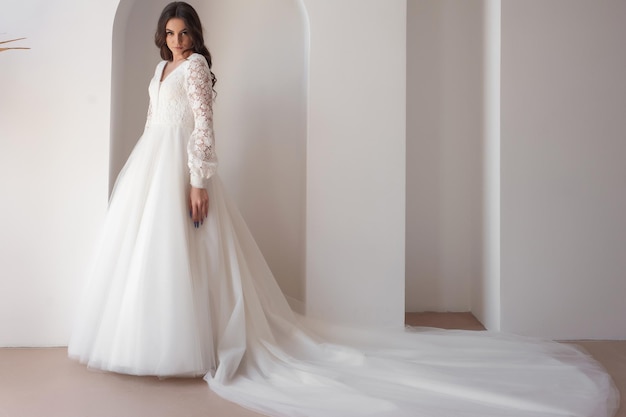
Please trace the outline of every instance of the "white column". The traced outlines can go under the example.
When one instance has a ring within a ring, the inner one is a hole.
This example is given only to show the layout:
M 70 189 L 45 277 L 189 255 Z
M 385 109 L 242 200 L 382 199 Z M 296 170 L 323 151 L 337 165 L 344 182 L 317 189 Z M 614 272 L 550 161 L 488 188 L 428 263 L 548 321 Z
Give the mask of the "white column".
M 404 304 L 405 164 L 406 36 L 406 0 L 306 0 L 305 4 L 310 18 L 310 73 L 307 163 L 307 207 L 306 292 L 307 314 L 336 322 L 399 326 L 403 324 Z
M 501 277 L 500 268 L 500 85 L 501 35 L 501 0 L 485 0 L 484 7 L 484 49 L 483 60 L 484 64 L 483 101 L 483 146 L 484 156 L 483 171 L 483 258 L 482 263 L 483 271 L 479 281 L 473 286 L 472 311 L 488 330 L 500 330 L 500 283 Z

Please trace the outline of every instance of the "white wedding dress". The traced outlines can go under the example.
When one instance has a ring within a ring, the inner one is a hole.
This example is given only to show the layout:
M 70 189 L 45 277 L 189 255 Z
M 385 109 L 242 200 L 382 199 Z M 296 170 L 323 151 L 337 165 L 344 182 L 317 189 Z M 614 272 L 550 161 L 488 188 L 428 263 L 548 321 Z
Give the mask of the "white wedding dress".
M 136 375 L 203 376 L 214 392 L 243 406 L 271 416 L 360 417 L 366 416 L 499 417 L 613 416 L 620 397 L 610 377 L 596 361 L 571 345 L 495 333 L 425 329 L 394 330 L 342 328 L 306 319 L 291 310 L 238 211 L 224 191 L 217 173 L 212 128 L 212 92 L 206 60 L 195 53 L 160 83 L 165 62 L 159 63 L 149 87 L 150 107 L 146 129 L 119 176 L 78 311 L 77 322 L 68 349 L 69 355 L 94 368 Z M 210 198 L 209 217 L 199 229 L 194 228 L 189 216 L 188 195 L 190 184 L 207 187 Z

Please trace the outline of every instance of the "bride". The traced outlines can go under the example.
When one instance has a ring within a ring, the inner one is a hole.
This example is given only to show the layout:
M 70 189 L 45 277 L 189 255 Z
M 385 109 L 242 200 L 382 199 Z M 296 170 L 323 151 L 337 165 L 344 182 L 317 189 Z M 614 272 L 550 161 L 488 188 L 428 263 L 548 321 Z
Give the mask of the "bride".
M 166 5 L 158 21 L 155 39 L 162 58 L 149 85 L 150 103 L 145 130 L 117 180 L 78 311 L 75 328 L 68 347 L 68 355 L 94 368 L 127 374 L 187 377 L 203 376 L 214 392 L 243 406 L 271 416 L 315 416 L 324 417 L 375 416 L 492 417 L 564 416 L 609 417 L 615 413 L 620 397 L 609 375 L 590 356 L 570 345 L 489 332 L 442 331 L 433 329 L 381 330 L 346 328 L 313 321 L 292 312 L 239 212 L 225 192 L 219 178 L 212 122 L 215 77 L 211 70 L 211 55 L 204 44 L 201 23 L 195 10 L 183 1 Z

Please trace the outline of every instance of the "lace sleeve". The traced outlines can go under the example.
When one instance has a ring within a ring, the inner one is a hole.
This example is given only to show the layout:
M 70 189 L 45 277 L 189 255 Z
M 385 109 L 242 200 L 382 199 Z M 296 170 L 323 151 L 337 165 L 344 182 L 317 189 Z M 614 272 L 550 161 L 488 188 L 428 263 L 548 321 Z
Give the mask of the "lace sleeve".
M 193 112 L 195 125 L 187 146 L 188 156 L 188 164 L 190 171 L 190 182 L 193 187 L 200 188 L 205 188 L 205 180 L 209 179 L 217 170 L 217 159 L 215 151 L 213 131 L 213 120 L 212 105 L 213 93 L 210 72 L 205 58 L 201 55 L 192 55 L 189 59 L 189 63 L 187 71 L 187 94 Z

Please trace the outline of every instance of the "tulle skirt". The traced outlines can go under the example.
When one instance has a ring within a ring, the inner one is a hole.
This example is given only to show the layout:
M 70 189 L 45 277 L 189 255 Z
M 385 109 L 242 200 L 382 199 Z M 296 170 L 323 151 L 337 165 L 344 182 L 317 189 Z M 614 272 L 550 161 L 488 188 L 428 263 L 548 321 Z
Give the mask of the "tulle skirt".
M 595 360 L 571 345 L 490 332 L 448 331 L 422 328 L 389 330 L 340 327 L 307 319 L 291 310 L 239 212 L 224 191 L 218 175 L 211 178 L 208 188 L 210 203 L 209 216 L 198 230 L 189 221 L 186 140 L 191 132 L 182 126 L 162 126 L 147 128 L 119 176 L 78 311 L 76 324 L 68 349 L 69 355 L 94 368 L 135 375 L 182 376 L 203 376 L 214 392 L 243 406 L 272 416 L 349 417 L 373 416 L 382 417 L 424 416 L 437 417 L 546 417 L 566 416 L 611 417 L 618 407 L 619 395 L 608 374 Z

